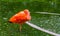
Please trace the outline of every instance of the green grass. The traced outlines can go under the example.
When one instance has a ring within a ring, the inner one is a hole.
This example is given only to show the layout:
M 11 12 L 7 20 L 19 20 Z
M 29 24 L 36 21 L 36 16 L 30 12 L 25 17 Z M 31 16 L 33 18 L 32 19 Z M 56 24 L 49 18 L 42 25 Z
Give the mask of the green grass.
M 23 25 L 22 32 L 20 32 L 19 28 L 19 24 L 17 24 L 9 23 L 8 21 L 11 16 L 20 11 L 25 9 L 29 9 L 31 13 L 32 19 L 30 22 L 35 24 L 36 25 L 51 31 L 54 32 L 59 33 L 60 35 L 60 27 L 59 29 L 60 25 L 60 16 L 52 15 L 38 14 L 32 12 L 43 11 L 45 11 L 57 13 L 60 13 L 60 11 L 58 5 L 58 3 L 56 9 L 53 5 L 52 7 L 51 4 L 47 2 L 36 2 L 38 1 L 30 2 L 9 2 L 6 0 L 2 0 L 4 1 L 0 1 L 0 36 L 54 36 L 46 33 L 33 28 L 26 24 Z M 18 0 L 16 0 L 16 1 L 17 1 Z

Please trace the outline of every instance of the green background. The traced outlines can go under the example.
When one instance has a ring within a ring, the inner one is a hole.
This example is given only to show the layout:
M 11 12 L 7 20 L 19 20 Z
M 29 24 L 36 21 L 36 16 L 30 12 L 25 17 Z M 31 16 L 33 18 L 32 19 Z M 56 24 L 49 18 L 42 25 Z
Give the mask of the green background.
M 30 22 L 35 24 L 36 25 L 46 29 L 53 32 L 60 34 L 60 27 L 59 29 L 60 25 L 60 16 L 59 15 L 55 15 L 43 14 L 38 14 L 33 12 L 47 12 L 56 13 L 60 13 L 60 0 L 0 0 L 0 36 L 54 36 L 46 33 L 33 28 L 26 24 L 23 25 L 21 33 L 19 29 L 19 24 L 17 24 L 9 23 L 8 21 L 10 17 L 20 11 L 24 10 L 25 9 L 29 9 L 31 13 L 32 18 Z

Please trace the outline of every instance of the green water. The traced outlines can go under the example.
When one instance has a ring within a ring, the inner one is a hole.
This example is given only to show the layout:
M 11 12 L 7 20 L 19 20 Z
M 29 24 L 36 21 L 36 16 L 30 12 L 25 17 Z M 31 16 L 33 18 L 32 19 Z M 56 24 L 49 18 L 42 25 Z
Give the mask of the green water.
M 54 12 L 54 13 L 60 13 L 60 5 L 59 4 L 60 4 L 60 2 L 57 0 L 56 1 L 53 1 L 51 0 L 51 1 L 48 1 L 49 0 L 43 1 L 42 0 L 40 1 L 38 0 L 38 1 L 31 1 L 30 2 L 26 0 L 26 1 L 18 1 L 17 0 L 13 2 L 12 0 L 11 1 L 9 0 L 8 2 L 7 0 L 2 0 L 0 1 L 0 36 L 54 36 L 43 32 L 36 29 L 35 29 L 27 25 L 27 24 L 25 24 L 23 25 L 22 32 L 19 31 L 19 24 L 13 24 L 13 23 L 10 23 L 8 21 L 11 16 L 18 12 L 25 9 L 29 9 L 31 13 L 32 18 L 30 22 L 33 23 L 36 25 L 56 33 L 59 33 L 60 34 L 60 28 L 59 27 L 60 26 L 60 16 L 59 15 L 49 15 L 48 14 L 46 15 L 46 14 L 38 14 L 33 12 L 37 12 L 38 10 L 39 12 L 41 11 L 41 12 L 51 12 L 52 13 Z M 52 2 L 53 2 L 53 5 L 52 5 Z M 17 2 L 16 2 L 17 1 Z M 39 2 L 38 1 L 39 1 Z

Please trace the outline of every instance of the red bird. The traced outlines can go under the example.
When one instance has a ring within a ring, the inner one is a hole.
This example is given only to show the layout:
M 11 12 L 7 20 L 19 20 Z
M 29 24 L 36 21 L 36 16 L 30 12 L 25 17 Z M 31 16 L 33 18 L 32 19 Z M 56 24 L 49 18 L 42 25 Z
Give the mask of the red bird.
M 22 24 L 26 22 L 27 21 L 31 20 L 31 18 L 30 13 L 28 9 L 23 10 L 25 11 L 21 11 L 14 15 L 9 19 L 9 22 L 16 23 L 20 24 L 20 32 L 22 28 Z

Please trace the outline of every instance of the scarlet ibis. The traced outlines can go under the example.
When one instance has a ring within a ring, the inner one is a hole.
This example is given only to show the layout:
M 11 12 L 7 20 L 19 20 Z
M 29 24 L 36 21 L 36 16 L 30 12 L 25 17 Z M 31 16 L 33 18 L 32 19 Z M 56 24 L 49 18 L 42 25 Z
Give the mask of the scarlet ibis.
M 20 32 L 22 28 L 22 24 L 23 24 L 27 21 L 31 20 L 31 18 L 30 13 L 28 9 L 24 9 L 26 10 L 21 11 L 14 15 L 9 19 L 9 22 L 13 23 L 17 23 L 20 24 Z

